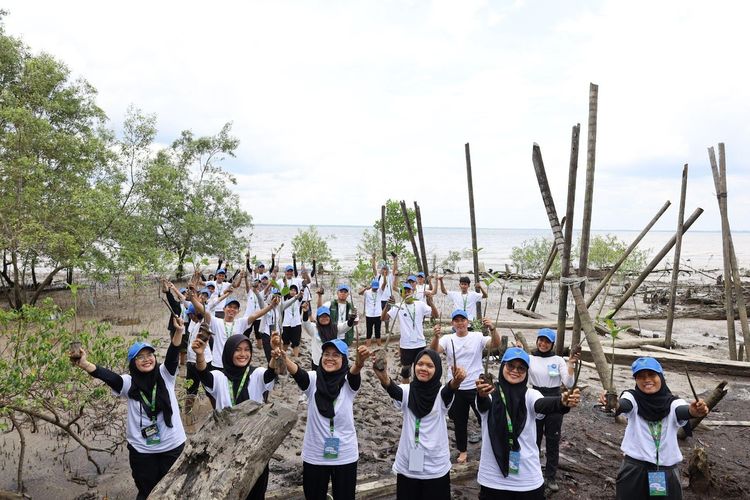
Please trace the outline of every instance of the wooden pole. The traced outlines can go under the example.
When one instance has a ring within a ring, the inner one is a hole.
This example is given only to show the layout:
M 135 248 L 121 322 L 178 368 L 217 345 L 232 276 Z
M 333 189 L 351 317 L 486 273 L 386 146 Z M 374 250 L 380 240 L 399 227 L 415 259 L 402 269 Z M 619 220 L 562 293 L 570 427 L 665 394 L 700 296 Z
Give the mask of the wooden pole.
M 541 291 L 543 290 L 547 275 L 553 265 L 557 255 L 557 246 L 553 241 L 543 270 L 532 295 L 527 305 L 526 310 L 535 311 Z M 563 217 L 561 221 L 561 226 L 564 230 L 566 223 L 566 217 Z
M 562 355 L 565 344 L 565 322 L 567 318 L 567 310 L 568 286 L 563 284 L 563 277 L 568 277 L 570 270 L 570 259 L 572 243 L 574 212 L 577 177 L 580 124 L 576 124 L 572 129 L 570 154 L 566 214 L 565 219 L 568 223 L 565 227 L 563 251 L 561 255 L 561 271 L 560 292 L 558 308 L 558 318 L 557 339 L 555 343 L 555 350 L 558 355 Z M 575 340 L 573 344 L 578 344 Z
M 408 233 L 412 247 L 413 253 L 415 257 L 418 271 L 423 271 L 422 267 L 422 263 L 419 252 L 416 242 L 413 229 L 406 206 L 405 201 L 401 200 L 400 204 Z
M 479 272 L 478 247 L 477 243 L 475 211 L 474 204 L 472 175 L 470 153 L 470 147 L 469 143 L 465 143 L 465 153 L 467 172 L 467 179 L 469 199 L 470 218 L 472 243 L 473 263 L 475 289 L 478 293 L 480 291 L 479 284 L 480 277 Z M 481 301 L 476 304 L 477 318 L 482 318 L 481 309 Z
M 675 307 L 676 303 L 676 294 L 679 271 L 683 229 L 688 172 L 688 166 L 686 163 L 683 168 L 680 200 L 678 214 L 678 220 L 671 282 L 670 289 L 670 298 L 669 307 L 667 313 L 667 320 L 665 332 L 665 348 L 671 347 Z
M 602 279 L 598 286 L 592 293 L 586 303 L 587 307 L 591 306 L 599 294 L 605 287 L 610 280 L 648 232 L 668 208 L 672 204 L 668 199 L 662 207 L 625 251 L 618 260 Z
M 723 398 L 727 394 L 728 390 L 726 389 L 727 381 L 721 381 L 713 390 L 704 401 L 711 411 Z M 696 417 L 690 419 L 690 424 L 693 429 L 698 426 L 704 417 Z M 678 439 L 684 440 L 687 436 L 683 428 L 678 429 Z
M 676 233 L 664 246 L 660 252 L 656 255 L 641 273 L 635 281 L 623 295 L 613 309 L 608 313 L 607 317 L 612 318 L 634 293 L 640 285 L 672 248 L 675 244 L 677 237 Z M 700 207 L 695 209 L 689 218 L 685 222 L 683 228 L 683 235 L 704 211 Z
M 416 220 L 418 237 L 420 250 L 422 261 L 423 272 L 425 273 L 425 281 L 429 283 L 429 270 L 426 252 L 425 242 L 423 229 L 421 217 L 421 211 L 416 201 L 414 203 Z
M 386 219 L 386 206 L 382 204 L 381 209 L 381 226 L 382 256 L 383 262 L 387 262 L 386 238 L 386 231 L 385 227 L 386 227 L 385 223 Z
M 609 376 L 610 368 L 603 351 L 599 337 L 595 330 L 583 297 L 580 288 L 572 285 L 571 292 L 581 319 L 581 324 L 586 336 L 593 359 L 601 382 L 604 389 L 609 392 L 615 392 L 614 383 L 610 384 Z M 532 159 L 540 190 L 559 252 L 562 254 L 564 242 L 562 231 L 559 222 L 547 178 L 539 146 L 535 143 L 533 147 Z M 576 277 L 571 273 L 571 278 Z

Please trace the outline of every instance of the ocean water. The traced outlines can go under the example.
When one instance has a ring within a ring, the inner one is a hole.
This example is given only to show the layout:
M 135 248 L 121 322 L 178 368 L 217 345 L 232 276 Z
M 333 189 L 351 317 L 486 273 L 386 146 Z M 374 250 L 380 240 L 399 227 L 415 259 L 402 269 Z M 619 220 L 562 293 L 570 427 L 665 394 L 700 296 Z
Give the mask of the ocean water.
M 550 229 L 513 229 L 477 228 L 478 247 L 482 248 L 479 259 L 487 269 L 504 269 L 504 264 L 513 265 L 510 256 L 512 248 L 534 238 L 552 238 Z M 722 247 L 720 231 L 688 231 L 683 237 L 681 259 L 683 265 L 698 269 L 709 270 L 722 268 Z M 275 225 L 259 225 L 254 228 L 250 248 L 251 254 L 268 264 L 272 251 L 283 243 L 284 247 L 279 254 L 282 263 L 290 263 L 292 251 L 291 241 L 299 231 L 304 230 L 309 226 Z M 318 231 L 327 241 L 334 257 L 338 260 L 344 270 L 351 270 L 357 263 L 357 246 L 361 239 L 365 226 L 322 226 L 316 226 Z M 452 249 L 463 253 L 471 248 L 471 233 L 469 228 L 451 228 L 425 227 L 424 231 L 426 248 L 430 265 L 434 254 L 440 263 Z M 651 258 L 672 238 L 674 231 L 650 231 L 640 243 L 638 249 L 648 251 Z M 750 232 L 733 232 L 733 239 L 739 267 L 750 267 Z M 640 231 L 606 230 L 596 230 L 591 233 L 600 235 L 613 234 L 628 244 L 637 237 Z M 458 262 L 456 272 L 469 272 L 472 268 L 470 253 Z M 670 251 L 657 268 L 671 265 L 674 253 Z M 578 239 L 579 231 L 573 239 Z

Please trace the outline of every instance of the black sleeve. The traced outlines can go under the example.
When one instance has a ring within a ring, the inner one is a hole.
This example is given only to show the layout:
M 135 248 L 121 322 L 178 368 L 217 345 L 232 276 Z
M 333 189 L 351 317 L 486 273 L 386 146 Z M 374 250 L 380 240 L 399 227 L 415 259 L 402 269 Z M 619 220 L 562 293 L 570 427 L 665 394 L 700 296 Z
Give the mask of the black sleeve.
M 535 402 L 534 407 L 535 412 L 539 414 L 547 414 L 556 413 L 565 414 L 569 412 L 570 408 L 562 404 L 561 397 L 559 396 L 552 396 L 548 397 L 542 397 Z
M 354 375 L 350 371 L 347 375 L 347 380 L 351 389 L 354 391 L 358 391 L 360 389 L 361 385 L 361 375 L 359 374 Z
M 252 273 L 252 267 L 251 269 L 249 257 L 247 257 L 246 260 L 246 271 L 247 269 L 248 273 Z
M 229 280 L 230 284 L 233 283 L 237 276 L 240 272 L 240 268 L 236 269 L 231 279 Z
M 272 256 L 271 261 L 271 267 L 269 269 L 269 273 L 273 272 L 273 271 L 275 267 L 275 258 L 276 257 Z
M 450 384 L 445 384 L 440 394 L 443 401 L 446 406 L 450 404 L 452 401 L 454 397 L 454 391 L 450 386 Z
M 689 412 L 689 405 L 681 405 L 675 408 L 675 415 L 678 421 L 682 421 L 691 419 L 692 417 Z
M 491 405 L 491 401 L 490 397 L 482 397 L 478 395 L 477 396 L 476 402 L 477 404 L 477 408 L 479 412 L 488 412 L 490 409 Z
M 167 297 L 167 300 L 173 313 L 178 316 L 182 313 L 180 302 L 174 297 L 170 291 L 164 292 Z
M 197 370 L 198 375 L 201 383 L 210 389 L 213 389 L 213 383 L 214 379 L 213 378 L 212 371 L 207 368 L 201 371 L 202 370 Z
M 276 374 L 274 369 L 270 368 L 267 368 L 265 372 L 264 371 L 263 380 L 264 384 L 268 384 L 276 378 Z
M 164 364 L 167 370 L 171 375 L 175 375 L 177 371 L 179 363 L 179 346 L 175 346 L 172 342 L 170 342 L 165 358 Z
M 389 379 L 389 385 L 382 385 L 386 390 L 389 396 L 393 399 L 397 401 L 403 401 L 403 389 L 391 379 Z
M 623 413 L 627 413 L 633 410 L 633 405 L 631 401 L 627 399 L 621 398 L 618 401 L 618 407 L 615 414 L 618 415 Z
M 199 275 L 201 276 L 201 280 L 204 282 L 208 281 L 207 280 L 206 276 L 202 273 Z
M 314 277 L 316 272 L 316 261 L 317 260 L 313 259 L 312 267 L 312 271 L 310 274 L 311 277 Z
M 124 383 L 122 377 L 118 374 L 108 369 L 101 367 L 97 365 L 95 370 L 90 373 L 91 376 L 101 380 L 105 383 L 115 391 L 121 393 Z
M 293 276 L 296 277 L 298 276 L 297 266 L 296 261 L 296 257 L 297 256 L 293 255 Z
M 216 272 L 218 272 L 222 267 L 223 260 L 221 259 L 219 259 L 218 262 Z M 216 274 L 215 272 L 214 274 Z
M 308 389 L 310 382 L 309 374 L 303 370 L 297 365 L 298 368 L 296 373 L 292 376 L 295 381 L 300 389 L 304 391 Z

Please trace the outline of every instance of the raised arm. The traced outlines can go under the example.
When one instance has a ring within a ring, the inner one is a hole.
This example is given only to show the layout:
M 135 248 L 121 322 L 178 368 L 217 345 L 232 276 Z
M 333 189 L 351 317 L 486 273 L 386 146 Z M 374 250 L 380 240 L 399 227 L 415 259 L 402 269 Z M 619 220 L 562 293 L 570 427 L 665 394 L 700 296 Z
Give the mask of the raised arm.
M 446 295 L 448 293 L 444 285 L 443 277 L 442 276 L 438 276 L 437 279 L 439 283 L 441 292 Z
M 500 347 L 501 343 L 501 337 L 499 332 L 493 322 L 489 318 L 485 317 L 482 322 L 484 326 L 488 328 L 490 335 L 491 339 L 488 347 L 495 349 Z
M 98 367 L 87 360 L 87 352 L 82 348 L 80 351 L 81 355 L 79 359 L 71 358 L 71 362 L 94 377 L 103 381 L 104 382 L 117 393 L 121 393 L 124 383 L 122 378 L 120 375 L 102 367 Z

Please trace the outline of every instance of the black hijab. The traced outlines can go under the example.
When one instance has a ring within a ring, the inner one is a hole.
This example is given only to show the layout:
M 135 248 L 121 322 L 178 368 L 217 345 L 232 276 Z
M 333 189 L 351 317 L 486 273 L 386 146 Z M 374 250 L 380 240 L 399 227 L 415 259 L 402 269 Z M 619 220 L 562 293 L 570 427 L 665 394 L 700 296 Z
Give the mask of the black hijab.
M 431 412 L 441 387 L 442 367 L 441 360 L 438 353 L 433 350 L 426 348 L 419 352 L 416 357 L 413 366 L 413 380 L 410 385 L 407 407 L 411 410 L 415 417 L 420 419 L 427 415 Z M 423 382 L 418 380 L 416 374 L 416 363 L 425 355 L 429 356 L 435 366 L 435 372 L 430 380 Z
M 318 363 L 317 370 L 315 400 L 316 406 L 320 414 L 327 418 L 333 418 L 335 414 L 334 405 L 334 401 L 338 396 L 342 387 L 346 381 L 346 376 L 348 372 L 349 366 L 348 358 L 342 354 L 342 366 L 336 372 L 327 372 L 323 369 L 322 356 Z
M 328 325 L 322 325 L 316 322 L 318 331 L 320 338 L 323 343 L 334 340 L 338 337 L 338 325 L 331 320 Z
M 671 392 L 668 387 L 662 373 L 657 373 L 661 381 L 661 388 L 655 394 L 647 394 L 641 391 L 637 386 L 633 389 L 629 389 L 623 392 L 628 392 L 633 395 L 637 404 L 637 414 L 646 420 L 652 422 L 660 421 L 669 414 L 672 402 L 677 399 Z
M 250 377 L 255 368 L 249 364 L 244 367 L 235 366 L 233 359 L 233 354 L 241 342 L 246 341 L 250 346 L 250 350 L 252 355 L 252 345 L 247 337 L 242 334 L 236 334 L 227 338 L 222 353 L 223 371 L 229 382 L 229 390 L 234 397 L 234 404 L 238 404 L 249 399 L 249 394 L 248 389 Z M 241 382 L 247 368 L 248 374 L 243 385 L 239 387 L 240 382 Z
M 511 450 L 520 451 L 519 437 L 525 426 L 527 416 L 526 397 L 528 373 L 522 382 L 516 384 L 512 384 L 506 381 L 503 375 L 503 370 L 506 363 L 502 362 L 500 367 L 499 382 L 495 384 L 496 392 L 492 394 L 491 407 L 488 416 L 488 431 L 493 453 L 504 478 L 509 475 L 509 456 Z M 499 391 L 503 392 L 512 424 L 513 435 L 512 436 L 513 444 L 511 449 L 509 442 L 509 437 L 505 407 Z
M 149 418 L 156 419 L 159 412 L 163 412 L 163 418 L 166 425 L 171 428 L 173 411 L 169 394 L 163 378 L 160 373 L 160 363 L 155 363 L 154 368 L 150 371 L 145 373 L 140 371 L 136 366 L 135 358 L 129 362 L 129 372 L 131 376 L 131 386 L 128 392 L 128 397 L 139 402 L 143 410 Z M 151 406 L 144 401 L 140 394 L 145 395 L 146 399 L 151 400 L 154 385 L 156 385 L 156 401 L 155 408 L 152 412 Z M 145 349 L 141 349 L 138 354 Z

